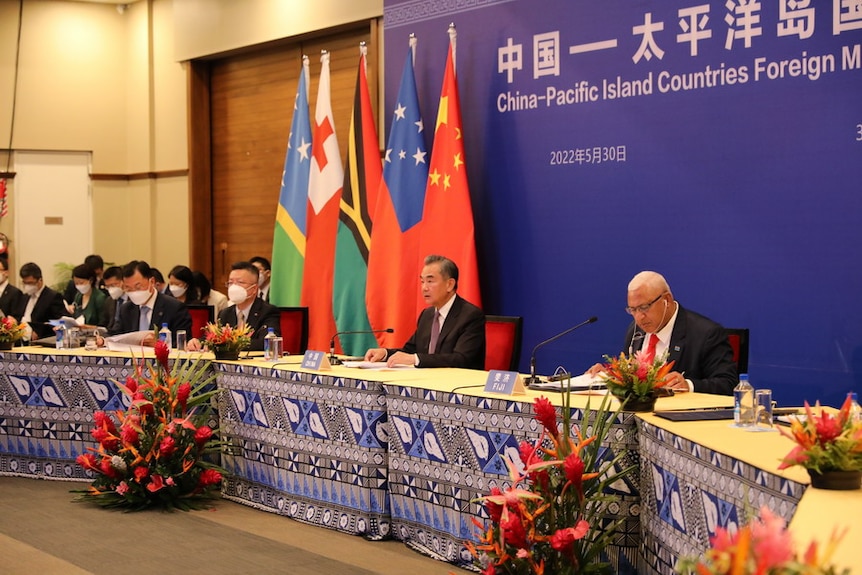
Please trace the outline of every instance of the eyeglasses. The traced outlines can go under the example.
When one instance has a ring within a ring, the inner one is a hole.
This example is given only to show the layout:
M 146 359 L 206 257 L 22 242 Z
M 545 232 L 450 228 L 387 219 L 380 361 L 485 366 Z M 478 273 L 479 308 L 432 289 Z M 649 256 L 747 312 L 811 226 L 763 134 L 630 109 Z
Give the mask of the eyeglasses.
M 237 285 L 246 288 L 256 284 L 253 283 L 236 280 L 230 280 L 225 283 L 225 287 L 229 287 L 228 288 L 232 285 Z
M 648 312 L 652 305 L 653 305 L 663 297 L 667 292 L 663 292 L 650 302 L 649 303 L 634 307 L 628 306 L 624 309 L 628 314 L 633 315 L 638 312 L 643 313 Z

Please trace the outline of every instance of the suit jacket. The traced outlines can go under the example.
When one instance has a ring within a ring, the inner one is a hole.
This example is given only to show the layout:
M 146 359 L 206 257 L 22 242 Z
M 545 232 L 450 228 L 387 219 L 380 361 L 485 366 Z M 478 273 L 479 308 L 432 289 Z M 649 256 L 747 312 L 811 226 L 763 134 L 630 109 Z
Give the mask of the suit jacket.
M 434 315 L 434 307 L 425 308 L 419 317 L 416 331 L 400 350 L 387 349 L 387 357 L 396 351 L 402 351 L 412 354 L 417 354 L 419 359 L 419 367 L 454 367 L 484 370 L 485 356 L 485 315 L 479 308 L 465 300 L 456 294 L 453 304 L 440 332 L 437 344 L 437 352 L 433 354 L 427 353 L 431 337 L 431 327 Z
M 191 317 L 184 303 L 174 298 L 158 292 L 156 296 L 150 318 L 150 325 L 157 329 L 161 327 L 162 323 L 167 323 L 176 345 L 176 335 L 178 330 L 184 330 L 189 334 L 192 327 Z M 113 335 L 138 331 L 140 318 L 140 307 L 132 302 L 128 301 L 121 306 L 119 314 L 119 326 L 114 326 L 114 330 L 109 330 L 109 334 Z
M 108 318 L 107 330 L 109 334 L 116 333 L 120 333 L 120 316 L 119 312 L 124 304 L 129 300 L 125 295 L 124 295 L 116 300 L 109 296 L 106 300 L 104 306 L 106 314 Z
M 6 287 L 0 295 L 0 310 L 6 315 L 11 315 L 20 321 L 20 317 L 15 316 L 19 303 L 19 299 L 23 296 L 22 291 L 8 282 Z
M 259 351 L 263 350 L 264 339 L 270 327 L 274 329 L 275 334 L 280 336 L 280 312 L 278 308 L 256 297 L 249 310 L 245 323 L 253 329 L 249 351 Z M 236 305 L 223 309 L 218 316 L 218 320 L 223 324 L 237 326 Z
M 39 339 L 54 335 L 53 326 L 46 322 L 50 320 L 56 320 L 68 314 L 61 294 L 48 287 L 44 287 L 31 313 L 31 318 L 29 324 Z M 12 315 L 20 321 L 24 314 L 30 297 L 23 293 L 18 299 L 18 304 L 16 312 Z
M 668 348 L 668 361 L 675 361 L 673 370 L 684 374 L 685 378 L 692 381 L 695 392 L 731 395 L 738 382 L 738 375 L 736 365 L 733 360 L 733 353 L 725 332 L 722 326 L 703 316 L 679 306 L 679 310 Z M 644 334 L 633 321 L 626 332 L 626 350 L 637 350 L 641 347 Z

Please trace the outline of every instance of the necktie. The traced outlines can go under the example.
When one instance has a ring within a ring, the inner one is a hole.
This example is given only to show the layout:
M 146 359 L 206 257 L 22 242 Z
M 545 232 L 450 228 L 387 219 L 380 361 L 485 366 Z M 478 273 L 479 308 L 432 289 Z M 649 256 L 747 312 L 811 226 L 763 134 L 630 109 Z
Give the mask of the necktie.
M 241 329 L 244 325 L 245 323 L 245 319 L 244 314 L 241 310 L 237 309 L 236 311 L 237 319 L 237 328 Z
M 652 333 L 650 336 L 646 352 L 646 358 L 649 363 L 652 363 L 655 357 L 656 353 L 656 347 L 659 340 L 656 334 Z
M 439 311 L 435 310 L 431 328 L 431 337 L 428 352 L 432 354 L 436 353 L 436 349 L 438 341 L 440 330 L 440 322 L 439 320 L 440 316 Z
M 125 302 L 125 298 L 123 297 L 116 300 L 116 304 L 114 318 L 114 325 L 117 326 L 119 325 L 120 311 L 122 306 Z
M 150 308 L 147 306 L 141 306 L 140 310 L 139 327 L 139 331 L 145 331 L 150 329 Z

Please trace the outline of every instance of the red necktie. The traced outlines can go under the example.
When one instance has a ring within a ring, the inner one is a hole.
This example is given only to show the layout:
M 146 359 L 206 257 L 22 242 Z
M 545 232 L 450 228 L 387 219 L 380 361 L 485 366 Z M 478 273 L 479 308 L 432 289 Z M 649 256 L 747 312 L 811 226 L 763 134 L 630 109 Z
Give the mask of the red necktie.
M 440 315 L 438 310 L 435 310 L 431 328 L 431 337 L 429 346 L 428 353 L 433 354 L 436 352 L 436 349 L 440 331 L 440 324 L 439 319 Z
M 652 333 L 650 336 L 646 352 L 646 359 L 649 363 L 653 363 L 656 353 L 656 347 L 659 340 L 656 334 Z

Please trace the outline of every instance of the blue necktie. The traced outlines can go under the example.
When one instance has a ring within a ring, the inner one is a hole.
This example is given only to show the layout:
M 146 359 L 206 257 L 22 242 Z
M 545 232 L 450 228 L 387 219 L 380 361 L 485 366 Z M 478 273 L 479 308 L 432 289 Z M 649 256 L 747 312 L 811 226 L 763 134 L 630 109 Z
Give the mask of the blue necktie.
M 147 306 L 141 306 L 140 310 L 139 327 L 139 331 L 145 331 L 150 329 L 150 308 Z

